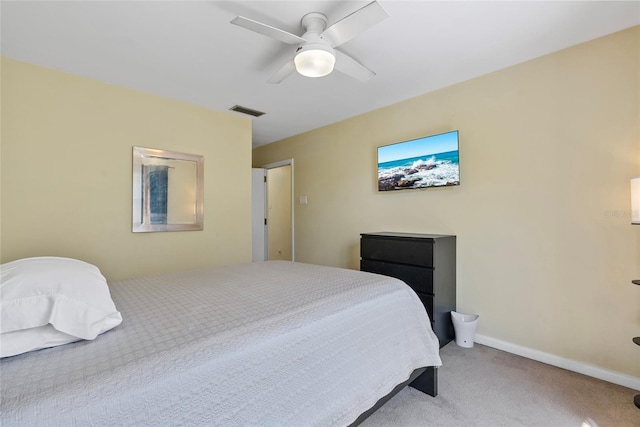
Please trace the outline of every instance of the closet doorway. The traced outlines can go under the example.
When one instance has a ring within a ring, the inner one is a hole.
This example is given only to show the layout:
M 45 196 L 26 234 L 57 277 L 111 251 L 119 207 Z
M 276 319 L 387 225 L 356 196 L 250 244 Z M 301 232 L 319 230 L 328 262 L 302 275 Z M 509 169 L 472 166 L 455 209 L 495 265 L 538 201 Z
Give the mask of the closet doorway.
M 260 168 L 253 168 L 252 173 L 252 254 L 253 261 L 270 260 L 285 260 L 294 261 L 294 227 L 293 180 L 294 172 L 293 158 L 268 164 Z

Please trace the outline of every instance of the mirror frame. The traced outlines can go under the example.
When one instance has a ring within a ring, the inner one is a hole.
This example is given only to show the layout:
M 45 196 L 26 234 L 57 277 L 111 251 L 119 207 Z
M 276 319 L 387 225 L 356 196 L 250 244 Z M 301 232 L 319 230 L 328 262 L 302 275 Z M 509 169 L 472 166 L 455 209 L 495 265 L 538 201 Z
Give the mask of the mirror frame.
M 145 148 L 133 146 L 133 181 L 132 232 L 193 231 L 203 230 L 204 208 L 203 210 L 204 194 L 204 156 L 189 154 L 166 150 Z M 147 158 L 191 161 L 196 163 L 196 181 L 193 183 L 196 187 L 196 215 L 195 222 L 186 224 L 158 224 L 144 223 L 142 208 L 142 204 L 144 188 L 142 168 L 144 161 Z

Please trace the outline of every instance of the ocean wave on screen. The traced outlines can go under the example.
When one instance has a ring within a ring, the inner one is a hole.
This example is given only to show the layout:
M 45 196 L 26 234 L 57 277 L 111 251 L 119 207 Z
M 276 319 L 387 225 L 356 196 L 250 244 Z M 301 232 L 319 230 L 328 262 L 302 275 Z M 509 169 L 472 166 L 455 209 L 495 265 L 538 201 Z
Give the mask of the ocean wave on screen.
M 425 160 L 421 159 L 416 161 L 412 164 L 411 168 L 415 169 L 424 166 L 435 166 L 436 164 L 435 156 L 433 156 L 428 159 Z M 445 162 L 441 162 L 439 163 L 443 163 Z

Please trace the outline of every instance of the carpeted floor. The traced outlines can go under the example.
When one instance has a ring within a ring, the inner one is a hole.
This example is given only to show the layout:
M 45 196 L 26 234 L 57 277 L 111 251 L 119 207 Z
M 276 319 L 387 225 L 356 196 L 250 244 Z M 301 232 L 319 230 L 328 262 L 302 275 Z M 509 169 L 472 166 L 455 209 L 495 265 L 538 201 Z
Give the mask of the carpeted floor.
M 440 350 L 443 364 L 439 372 L 439 394 L 435 399 L 408 386 L 360 425 L 364 427 L 383 427 L 453 426 L 458 427 L 485 426 L 489 427 L 508 426 L 581 427 L 586 419 L 590 422 L 584 426 L 613 427 L 640 427 L 640 411 L 633 403 L 633 396 L 639 392 L 627 388 L 477 344 L 472 348 L 462 348 L 451 342 Z

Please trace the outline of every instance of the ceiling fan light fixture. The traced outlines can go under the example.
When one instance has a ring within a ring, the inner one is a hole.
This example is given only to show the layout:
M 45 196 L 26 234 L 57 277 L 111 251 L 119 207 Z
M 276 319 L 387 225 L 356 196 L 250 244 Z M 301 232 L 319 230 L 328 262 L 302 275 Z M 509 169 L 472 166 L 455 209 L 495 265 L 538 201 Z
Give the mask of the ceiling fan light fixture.
M 324 46 L 313 46 L 315 47 L 304 48 L 298 52 L 294 59 L 295 67 L 298 73 L 307 77 L 320 77 L 328 75 L 333 71 L 336 59 L 334 53 L 328 48 Z

